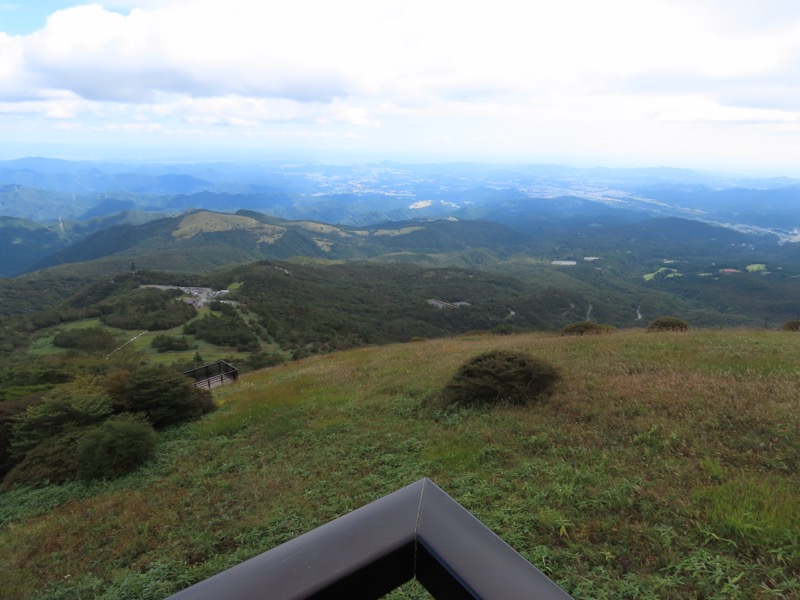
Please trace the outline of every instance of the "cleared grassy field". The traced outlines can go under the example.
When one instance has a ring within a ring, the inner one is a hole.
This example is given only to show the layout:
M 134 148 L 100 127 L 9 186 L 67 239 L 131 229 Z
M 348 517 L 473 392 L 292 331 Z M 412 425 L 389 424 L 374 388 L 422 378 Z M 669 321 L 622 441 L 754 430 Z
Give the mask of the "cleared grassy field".
M 629 331 L 592 337 L 560 337 L 551 335 L 471 336 L 363 349 L 322 356 L 245 375 L 238 384 L 215 391 L 220 410 L 203 420 L 163 434 L 157 457 L 138 472 L 113 482 L 12 490 L 0 496 L 0 598 L 159 598 L 252 556 L 427 475 L 576 598 L 800 598 L 800 334 L 764 331 L 701 331 L 651 334 Z M 563 380 L 549 401 L 527 407 L 457 410 L 442 406 L 436 395 L 460 364 L 484 350 L 520 349 L 550 360 L 563 371 Z M 416 584 L 392 593 L 394 598 L 426 596 Z
M 215 345 L 191 335 L 185 336 L 194 347 L 184 351 L 172 351 L 160 353 L 151 345 L 154 338 L 160 335 L 183 337 L 183 325 L 170 329 L 154 331 L 134 330 L 124 330 L 106 325 L 98 318 L 93 318 L 64 323 L 50 329 L 46 335 L 41 335 L 32 341 L 28 353 L 33 357 L 67 353 L 68 349 L 55 346 L 53 340 L 56 332 L 79 329 L 100 328 L 112 333 L 118 341 L 118 350 L 129 345 L 133 349 L 147 355 L 147 361 L 152 364 L 171 365 L 175 363 L 182 364 L 191 363 L 196 353 L 200 354 L 205 363 L 223 359 L 234 360 L 245 360 L 250 353 L 237 351 L 233 348 Z M 280 354 L 284 354 L 277 344 L 269 344 L 261 342 L 261 350 Z M 212 313 L 207 306 L 198 310 L 197 319 Z

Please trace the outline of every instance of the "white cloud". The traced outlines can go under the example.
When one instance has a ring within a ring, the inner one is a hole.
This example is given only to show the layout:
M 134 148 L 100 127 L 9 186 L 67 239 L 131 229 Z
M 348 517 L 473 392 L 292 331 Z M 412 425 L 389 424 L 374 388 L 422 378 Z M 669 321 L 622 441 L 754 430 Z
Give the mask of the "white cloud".
M 140 132 L 159 132 L 162 128 L 161 124 L 153 123 L 134 123 L 115 123 L 93 128 L 96 131 L 123 132 L 129 132 L 133 131 Z
M 23 99 L 29 92 L 29 83 L 26 81 L 27 77 L 24 62 L 24 50 L 16 39 L 0 32 L 0 91 L 0 99 Z
M 667 123 L 673 122 L 694 123 L 701 122 L 713 124 L 752 125 L 765 124 L 800 124 L 800 114 L 790 111 L 753 108 L 743 108 L 727 106 L 721 106 L 715 102 L 704 98 L 697 98 L 673 105 L 670 109 L 661 111 L 655 121 Z
M 245 0 L 108 0 L 54 12 L 41 30 L 27 36 L 0 36 L 0 115 L 72 121 L 75 130 L 147 131 L 154 135 L 204 136 L 217 129 L 225 136 L 243 134 L 270 139 L 357 140 L 366 147 L 420 149 L 528 156 L 547 151 L 637 155 L 647 149 L 652 157 L 676 157 L 688 147 L 708 152 L 729 139 L 720 131 L 730 125 L 755 148 L 773 144 L 783 152 L 787 142 L 775 139 L 797 124 L 793 114 L 800 100 L 800 5 L 782 0 L 616 0 L 608 4 L 589 0 L 544 1 L 410 0 L 302 0 L 258 3 Z M 657 136 L 661 143 L 641 142 L 642 135 Z M 760 149 L 754 160 L 771 154 Z
M 443 94 L 469 99 L 486 95 L 529 93 L 546 84 L 578 92 L 607 77 L 629 76 L 650 71 L 683 71 L 712 76 L 743 74 L 774 66 L 792 35 L 782 36 L 757 34 L 727 38 L 673 3 L 621 0 L 612 5 L 590 2 L 529 3 L 527 7 L 504 0 L 489 6 L 482 2 L 358 2 L 336 3 L 302 0 L 290 3 L 214 2 L 200 0 L 157 4 L 149 9 L 135 9 L 123 16 L 96 5 L 80 6 L 54 13 L 43 30 L 21 41 L 27 62 L 43 86 L 66 87 L 86 97 L 129 96 L 131 100 L 160 91 L 207 95 L 235 94 L 325 101 L 357 93 L 421 96 Z

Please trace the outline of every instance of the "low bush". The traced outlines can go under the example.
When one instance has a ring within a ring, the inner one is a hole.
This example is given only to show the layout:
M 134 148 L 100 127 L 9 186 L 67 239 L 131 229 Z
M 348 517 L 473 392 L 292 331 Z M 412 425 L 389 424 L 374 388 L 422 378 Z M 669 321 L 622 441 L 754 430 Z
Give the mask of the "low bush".
M 790 320 L 783 323 L 780 329 L 783 331 L 800 331 L 800 320 L 794 319 L 795 320 Z
M 238 314 L 231 315 L 224 314 L 220 316 L 208 315 L 193 321 L 184 326 L 184 333 L 188 335 L 194 335 L 197 339 L 201 339 L 215 345 L 232 347 L 242 352 L 257 352 L 260 347 L 258 337 Z
M 104 351 L 113 349 L 116 343 L 116 337 L 109 331 L 100 327 L 91 327 L 93 328 L 73 329 L 58 332 L 53 339 L 53 345 L 57 347 L 91 352 L 94 351 Z
M 5 413 L 8 419 L 0 419 L 0 432 L 4 429 L 8 436 L 1 445 L 2 473 L 8 472 L 4 480 L 4 485 L 58 483 L 75 479 L 77 470 L 76 454 L 77 442 L 85 433 L 112 414 L 112 399 L 92 378 L 82 377 L 70 383 L 58 386 L 41 397 L 32 398 Z
M 285 362 L 285 358 L 279 354 L 267 352 L 260 352 L 249 355 L 245 361 L 244 366 L 249 370 L 255 370 L 275 366 L 284 362 Z
M 691 327 L 685 320 L 671 316 L 661 316 L 652 321 L 646 330 L 650 332 L 667 331 L 686 331 Z
M 2 489 L 7 489 L 15 485 L 26 485 L 33 486 L 51 483 L 61 483 L 75 479 L 77 474 L 77 448 L 78 442 L 87 429 L 83 428 L 75 428 L 45 439 L 25 454 L 23 459 L 3 479 Z
M 444 401 L 449 404 L 464 405 L 482 405 L 502 403 L 523 404 L 549 394 L 560 377 L 558 369 L 545 361 L 522 352 L 500 351 L 491 351 L 475 357 L 462 365 L 445 387 L 442 393 Z
M 164 334 L 156 335 L 151 342 L 151 346 L 160 353 L 163 353 L 171 351 L 184 351 L 192 348 L 192 343 L 184 337 L 177 337 Z
M 491 329 L 491 333 L 497 335 L 509 335 L 519 332 L 518 328 L 512 325 L 507 323 L 503 323 L 495 326 Z
M 30 407 L 43 401 L 38 395 L 9 401 L 4 401 L 0 402 L 0 479 L 21 459 L 18 455 L 12 454 L 12 449 L 11 444 L 13 427 L 18 417 Z
M 22 402 L 4 404 L 0 413 L 0 476 L 5 475 L 2 486 L 60 483 L 78 478 L 89 479 L 115 477 L 134 469 L 149 457 L 156 443 L 155 427 L 164 427 L 192 420 L 215 408 L 210 391 L 196 388 L 187 377 L 170 369 L 153 367 L 135 371 L 117 370 L 101 381 L 87 376 L 59 386 L 41 396 Z
M 217 300 L 210 302 L 209 306 L 210 310 L 229 316 L 233 317 L 237 317 L 237 312 L 236 307 L 228 302 L 224 302 Z
M 12 428 L 11 451 L 12 457 L 21 458 L 27 453 L 51 438 L 55 438 L 66 432 L 90 426 L 102 421 L 112 413 L 112 399 L 92 378 L 80 378 L 73 382 L 59 386 L 48 392 L 40 402 L 33 403 L 22 412 L 15 416 Z
M 127 412 L 134 413 L 144 412 L 152 425 L 157 429 L 193 420 L 215 408 L 210 391 L 196 388 L 188 378 L 180 373 L 171 369 L 160 367 L 148 367 L 135 371 L 120 371 L 110 374 L 105 381 L 106 390 L 113 400 L 115 413 Z
M 609 333 L 616 331 L 616 327 L 611 325 L 594 323 L 594 322 L 585 321 L 583 322 L 578 322 L 566 325 L 561 331 L 561 335 L 569 336 L 588 335 Z
M 86 432 L 80 439 L 77 445 L 77 476 L 86 480 L 118 477 L 133 470 L 148 460 L 154 452 L 157 441 L 157 434 L 144 416 L 127 413 L 112 417 Z

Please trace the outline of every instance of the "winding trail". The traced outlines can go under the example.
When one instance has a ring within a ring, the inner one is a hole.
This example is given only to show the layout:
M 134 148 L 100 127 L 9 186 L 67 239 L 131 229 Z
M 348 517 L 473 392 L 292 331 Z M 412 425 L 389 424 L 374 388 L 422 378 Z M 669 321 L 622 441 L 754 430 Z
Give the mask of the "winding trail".
M 105 358 L 109 359 L 111 355 L 125 347 L 140 337 L 149 332 L 146 330 L 135 336 L 108 354 Z

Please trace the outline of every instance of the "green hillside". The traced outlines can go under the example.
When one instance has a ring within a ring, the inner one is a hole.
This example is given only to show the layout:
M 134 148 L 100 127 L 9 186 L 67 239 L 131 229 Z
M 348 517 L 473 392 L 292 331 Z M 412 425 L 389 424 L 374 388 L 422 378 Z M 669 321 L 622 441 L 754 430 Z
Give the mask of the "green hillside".
M 204 359 L 235 357 L 253 365 L 264 365 L 260 352 L 292 357 L 355 347 L 453 335 L 475 330 L 504 332 L 556 330 L 587 317 L 621 327 L 640 326 L 661 314 L 678 314 L 695 324 L 724 324 L 722 317 L 660 291 L 637 291 L 608 277 L 598 277 L 593 267 L 582 265 L 564 273 L 544 260 L 510 260 L 495 264 L 496 272 L 504 267 L 515 275 L 454 266 L 466 261 L 462 252 L 431 259 L 432 267 L 404 263 L 312 260 L 286 262 L 266 261 L 214 271 L 204 275 L 148 271 L 99 273 L 89 268 L 98 262 L 62 266 L 4 282 L 7 292 L 2 298 L 9 308 L 27 313 L 0 320 L 0 354 L 7 362 L 0 370 L 0 398 L 7 388 L 46 383 L 44 373 L 31 374 L 29 362 L 45 354 L 68 364 L 73 356 L 64 348 L 55 347 L 53 341 L 62 331 L 101 328 L 120 342 L 141 334 L 133 347 L 148 354 L 143 360 L 186 366 L 197 350 Z M 221 312 L 225 305 L 194 311 L 184 304 L 191 294 L 158 292 L 140 287 L 149 285 L 198 286 L 227 291 L 223 299 L 231 303 L 228 315 Z M 170 335 L 183 350 L 168 348 L 157 356 L 150 345 L 158 335 Z M 631 297 L 640 299 L 641 305 L 631 305 Z
M 214 392 L 220 410 L 195 423 L 162 432 L 156 457 L 135 473 L 111 482 L 4 491 L 0 504 L 0 595 L 4 598 L 160 598 L 285 541 L 427 475 L 576 598 L 728 599 L 797 598 L 800 587 L 800 394 L 796 362 L 800 341 L 796 333 L 740 330 L 650 334 L 633 330 L 607 335 L 575 338 L 544 334 L 502 336 L 472 335 L 329 354 L 244 375 L 238 384 Z M 461 363 L 488 349 L 519 349 L 550 360 L 564 377 L 549 400 L 524 407 L 499 407 L 491 410 L 446 408 L 438 399 L 439 392 Z M 392 597 L 423 597 L 417 586 L 408 586 Z
M 768 265 L 754 265 L 734 275 L 666 277 L 659 276 L 637 284 L 589 261 L 563 268 L 541 259 L 516 257 L 500 260 L 484 249 L 453 253 L 413 255 L 413 261 L 427 261 L 428 267 L 397 261 L 325 261 L 318 259 L 261 262 L 211 271 L 205 274 L 150 271 L 115 271 L 112 264 L 99 261 L 67 265 L 0 282 L 0 313 L 11 314 L 0 319 L 0 398 L 18 397 L 33 387 L 63 381 L 63 372 L 97 373 L 108 350 L 99 338 L 121 342 L 137 337 L 131 348 L 144 354 L 139 360 L 185 369 L 198 360 L 235 359 L 242 367 L 259 368 L 282 358 L 294 358 L 355 347 L 453 335 L 475 330 L 500 332 L 555 331 L 571 323 L 589 320 L 625 328 L 643 326 L 661 314 L 679 315 L 695 326 L 779 325 L 796 305 L 796 299 L 774 293 L 800 285 L 797 279 L 767 273 Z M 223 299 L 233 303 L 225 315 L 222 305 L 192 310 L 183 304 L 191 295 L 139 289 L 145 285 L 197 286 L 229 291 Z M 697 280 L 708 304 L 669 291 L 678 280 Z M 86 338 L 76 346 L 55 343 L 59 335 L 75 331 Z M 192 254 L 176 253 L 175 259 L 191 260 L 204 255 L 202 247 Z M 104 351 L 94 348 L 90 339 L 94 334 Z M 474 263 L 488 271 L 460 266 Z M 675 263 L 670 273 L 687 267 Z M 738 310 L 736 305 L 749 309 L 751 316 Z
M 83 239 L 37 263 L 40 270 L 18 280 L 0 280 L 0 315 L 25 314 L 54 307 L 91 280 L 114 277 L 134 265 L 139 270 L 202 274 L 265 259 L 318 264 L 347 261 L 414 264 L 422 266 L 477 269 L 518 278 L 538 294 L 551 289 L 578 299 L 561 307 L 566 322 L 587 319 L 633 327 L 664 313 L 677 313 L 703 326 L 749 326 L 780 323 L 798 315 L 800 286 L 795 244 L 777 245 L 773 237 L 745 234 L 682 219 L 669 218 L 615 225 L 589 221 L 559 227 L 555 223 L 534 235 L 526 236 L 500 224 L 485 221 L 419 220 L 357 228 L 310 221 L 288 221 L 249 210 L 231 214 L 203 210 L 134 225 L 153 216 L 131 213 L 123 217 L 126 223 L 90 233 L 75 226 L 69 231 Z M 42 279 L 55 283 L 46 294 L 29 294 Z M 760 271 L 747 268 L 753 264 L 765 265 Z M 31 300 L 41 298 L 38 308 Z
M 489 248 L 506 254 L 524 242 L 525 237 L 505 226 L 489 222 L 432 221 L 398 222 L 366 228 L 341 227 L 312 221 L 288 221 L 249 211 L 230 214 L 199 210 L 177 217 L 169 217 L 138 225 L 126 224 L 105 228 L 46 258 L 33 268 L 38 269 L 71 263 L 97 262 L 101 269 L 113 263 L 119 270 L 132 260 L 143 268 L 177 271 L 205 272 L 212 268 L 262 259 L 285 259 L 298 256 L 325 259 L 364 259 L 399 251 L 410 251 L 415 253 L 463 251 L 472 248 Z
M 536 319 L 519 318 L 521 326 L 555 327 L 578 320 L 593 320 L 634 327 L 664 313 L 677 313 L 702 326 L 749 326 L 780 323 L 798 315 L 800 286 L 795 244 L 777 245 L 774 236 L 756 236 L 677 218 L 655 219 L 626 224 L 589 221 L 554 223 L 533 235 L 522 234 L 505 225 L 486 221 L 420 220 L 354 227 L 311 221 L 289 221 L 245 209 L 235 214 L 199 210 L 187 214 L 148 221 L 153 215 L 130 213 L 120 217 L 124 223 L 104 228 L 115 219 L 92 222 L 99 230 L 68 225 L 66 230 L 81 240 L 40 260 L 29 275 L 12 280 L 0 279 L 0 315 L 21 315 L 56 307 L 84 285 L 132 270 L 213 275 L 224 269 L 268 259 L 321 265 L 346 261 L 415 264 L 426 267 L 477 269 L 515 278 L 536 297 L 552 290 L 569 299 L 558 308 L 559 319 L 533 305 Z M 21 246 L 11 227 L 6 227 L 10 257 Z M 753 264 L 764 265 L 759 271 L 748 268 Z M 511 306 L 510 310 L 522 315 L 524 311 Z M 36 247 L 44 253 L 44 240 Z M 7 268 L 20 269 L 12 261 Z

